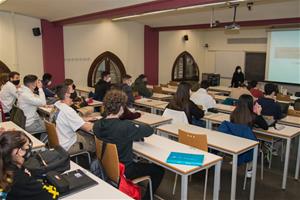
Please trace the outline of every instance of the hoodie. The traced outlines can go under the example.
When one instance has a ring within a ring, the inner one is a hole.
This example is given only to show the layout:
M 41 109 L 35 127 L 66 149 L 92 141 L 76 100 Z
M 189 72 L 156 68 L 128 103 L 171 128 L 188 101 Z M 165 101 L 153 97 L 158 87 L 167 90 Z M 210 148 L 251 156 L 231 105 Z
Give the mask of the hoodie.
M 93 130 L 97 138 L 105 142 L 109 143 L 116 144 L 118 153 L 119 159 L 121 163 L 125 164 L 126 168 L 133 162 L 133 152 L 132 148 L 133 144 L 133 141 L 138 141 L 145 137 L 152 135 L 154 131 L 153 128 L 147 125 L 141 125 L 135 124 L 131 121 L 127 120 L 121 120 L 116 118 L 110 119 L 102 118 L 94 123 Z

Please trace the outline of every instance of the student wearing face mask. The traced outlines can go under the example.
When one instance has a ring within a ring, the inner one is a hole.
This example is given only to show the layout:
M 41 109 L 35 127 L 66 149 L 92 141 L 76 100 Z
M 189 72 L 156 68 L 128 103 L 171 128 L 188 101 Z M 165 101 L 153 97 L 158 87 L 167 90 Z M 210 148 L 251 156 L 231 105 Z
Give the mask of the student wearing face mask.
M 126 94 L 128 98 L 127 105 L 130 108 L 132 108 L 134 103 L 135 99 L 133 95 L 132 88 L 131 89 L 132 81 L 132 77 L 130 75 L 126 74 L 126 75 L 122 77 L 122 83 L 121 87 L 122 91 Z
M 134 85 L 133 87 L 135 91 L 137 91 L 139 95 L 147 98 L 151 97 L 153 95 L 152 91 L 150 91 L 147 87 L 147 76 L 146 76 L 143 74 L 142 74 L 135 80 Z
M 6 82 L 3 86 L 0 92 L 0 100 L 2 104 L 3 110 L 6 116 L 9 116 L 9 114 L 12 108 L 12 106 L 15 102 L 18 96 L 18 88 L 20 88 L 20 75 L 19 73 L 14 71 L 9 73 L 9 81 Z
M 240 66 L 237 66 L 234 73 L 233 74 L 232 80 L 231 83 L 231 87 L 237 88 L 238 87 L 242 84 L 244 83 L 244 75 Z
M 55 93 L 50 89 L 49 88 L 49 87 L 52 83 L 52 75 L 48 73 L 45 73 L 42 78 L 43 88 L 43 90 L 47 99 L 49 97 L 54 97 L 55 95 Z
M 25 169 L 23 165 L 25 160 L 28 156 L 30 152 L 30 144 L 29 140 L 23 132 L 19 131 L 4 131 L 0 136 L 0 199 L 3 200 L 21 199 L 24 200 L 44 200 L 57 199 L 58 195 L 56 192 L 56 188 L 52 186 L 52 190 L 46 185 L 32 177 L 30 173 Z
M 19 94 L 20 92 L 18 99 L 18 107 L 23 110 L 24 113 L 26 117 L 26 121 L 25 130 L 29 132 L 30 133 L 38 133 L 45 132 L 45 126 L 43 121 L 39 116 L 37 112 L 38 108 L 38 107 L 45 106 L 46 104 L 46 100 L 44 92 L 43 93 L 42 83 L 38 78 L 37 76 L 33 75 L 26 75 L 23 80 L 24 86 L 20 91 Z M 40 95 L 34 94 L 34 91 L 37 87 L 39 94 Z
M 72 100 L 75 100 L 78 96 L 76 91 L 76 87 L 73 80 L 71 79 L 65 79 L 64 82 L 64 84 L 70 88 L 70 92 L 71 96 L 70 96 Z
M 107 91 L 110 90 L 111 84 L 111 79 L 110 72 L 106 71 L 103 71 L 101 75 L 101 79 L 99 80 L 95 86 L 95 92 L 94 99 L 99 101 L 103 101 L 103 99 Z

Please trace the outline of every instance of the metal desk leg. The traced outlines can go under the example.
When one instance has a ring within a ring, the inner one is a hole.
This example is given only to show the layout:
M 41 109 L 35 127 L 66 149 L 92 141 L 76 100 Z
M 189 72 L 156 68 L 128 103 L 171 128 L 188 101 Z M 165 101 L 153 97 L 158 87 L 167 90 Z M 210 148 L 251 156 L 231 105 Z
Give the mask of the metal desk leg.
M 299 172 L 300 158 L 300 134 L 298 137 L 299 142 L 298 140 L 298 146 L 297 159 L 296 166 L 295 179 L 297 179 L 298 181 L 299 176 Z
M 282 184 L 282 189 L 286 189 L 286 184 L 288 172 L 289 158 L 290 152 L 291 138 L 287 138 L 286 151 L 285 157 L 284 170 Z
M 188 187 L 188 176 L 186 175 L 181 175 L 181 200 L 187 200 L 187 195 L 188 197 L 187 193 Z
M 232 173 L 231 188 L 231 198 L 229 198 L 233 200 L 236 199 L 236 185 L 237 173 L 237 169 L 238 155 L 236 154 L 233 155 L 232 168 Z
M 257 165 L 258 149 L 258 145 L 256 145 L 253 152 L 252 170 L 251 186 L 250 193 L 250 200 L 254 200 L 255 195 L 255 191 L 256 177 Z
M 212 122 L 210 120 L 206 120 L 206 128 L 211 129 L 212 129 Z
M 218 200 L 219 198 L 220 185 L 221 169 L 221 165 L 222 161 L 219 161 L 215 166 L 214 184 L 213 196 L 213 200 Z

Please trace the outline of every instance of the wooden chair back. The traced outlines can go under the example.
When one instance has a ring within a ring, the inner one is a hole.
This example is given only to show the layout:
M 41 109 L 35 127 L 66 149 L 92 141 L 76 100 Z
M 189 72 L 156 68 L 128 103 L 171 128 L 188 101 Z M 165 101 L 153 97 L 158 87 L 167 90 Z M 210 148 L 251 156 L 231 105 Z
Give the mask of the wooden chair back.
M 169 85 L 174 86 L 178 86 L 179 83 L 175 81 L 171 81 L 170 80 Z
M 296 110 L 289 109 L 288 111 L 288 115 L 300 117 L 300 111 Z
M 50 148 L 54 148 L 58 146 L 59 146 L 59 142 L 56 129 L 56 125 L 55 124 L 50 122 L 46 120 L 45 121 L 44 120 L 45 124 L 45 125 L 48 137 L 48 144 Z
M 153 93 L 162 93 L 163 92 L 161 87 L 159 86 L 153 86 L 153 91 L 152 89 Z
M 101 154 L 102 156 L 102 149 L 103 141 L 95 137 L 96 151 L 96 153 L 97 157 L 102 164 L 103 167 L 108 178 L 117 183 L 119 182 L 119 161 L 117 149 L 116 144 L 106 143 L 106 145 L 105 151 L 102 158 Z
M 195 134 L 187 132 L 183 130 L 179 129 L 179 142 L 183 144 L 189 145 L 190 146 L 204 151 L 208 151 L 207 136 L 204 134 Z
M 276 100 L 279 101 L 285 101 L 290 102 L 291 100 L 290 96 L 289 95 L 285 95 L 281 94 L 278 93 L 276 97 Z

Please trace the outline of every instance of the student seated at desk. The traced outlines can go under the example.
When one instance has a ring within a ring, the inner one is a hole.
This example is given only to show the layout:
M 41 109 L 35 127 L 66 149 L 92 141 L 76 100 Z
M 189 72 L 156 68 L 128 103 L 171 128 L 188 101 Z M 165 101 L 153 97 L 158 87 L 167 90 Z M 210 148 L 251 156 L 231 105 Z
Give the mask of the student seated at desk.
M 72 105 L 72 100 L 70 97 L 69 88 L 65 85 L 61 85 L 63 86 L 58 87 L 56 93 L 60 101 L 57 101 L 54 105 L 57 110 L 54 115 L 52 121 L 56 122 L 56 129 L 58 137 L 59 142 L 62 147 L 71 154 L 84 150 L 91 152 L 95 152 L 95 144 L 94 137 L 87 133 L 75 132 L 81 129 L 87 132 L 91 131 L 93 127 L 92 123 L 88 122 L 89 118 L 85 118 L 85 120 L 78 115 L 74 109 L 69 106 Z
M 267 83 L 264 88 L 265 93 L 264 97 L 259 98 L 257 102 L 262 106 L 262 115 L 269 116 L 271 116 L 275 119 L 273 120 L 278 120 L 284 117 L 283 113 L 282 113 L 280 105 L 276 102 L 276 96 L 278 92 L 278 86 L 274 84 L 270 83 Z
M 235 99 L 239 99 L 240 96 L 244 94 L 247 94 L 252 96 L 251 92 L 248 90 L 245 84 L 240 84 L 239 87 L 235 88 L 232 88 L 232 90 L 229 96 L 230 98 Z
M 190 100 L 190 89 L 191 87 L 189 83 L 185 82 L 181 82 L 178 86 L 176 93 L 175 92 L 174 97 L 171 101 L 167 106 L 167 108 L 174 110 L 180 111 L 184 111 L 187 117 L 190 124 L 198 125 L 203 126 L 202 121 L 199 120 L 204 116 L 204 111 L 197 106 L 194 102 Z
M 135 81 L 133 87 L 135 91 L 137 91 L 140 96 L 144 97 L 149 98 L 153 95 L 152 91 L 150 91 L 147 87 L 147 77 L 143 74 L 141 74 Z
M 214 108 L 216 106 L 216 102 L 212 96 L 208 94 L 207 89 L 209 88 L 209 84 L 207 80 L 202 80 L 200 85 L 200 89 L 199 89 L 191 95 L 190 99 L 197 105 L 202 105 L 204 111 L 210 108 Z
M 125 170 L 125 174 L 128 179 L 133 179 L 144 176 L 150 176 L 152 181 L 152 186 L 154 194 L 160 184 L 164 174 L 164 169 L 152 163 L 137 163 L 133 161 L 133 151 L 132 147 L 135 140 L 140 140 L 145 137 L 151 136 L 154 132 L 153 128 L 147 125 L 139 125 L 135 124 L 131 121 L 127 120 L 120 120 L 119 118 L 122 114 L 127 101 L 127 97 L 125 93 L 119 90 L 110 90 L 106 95 L 104 99 L 104 105 L 107 116 L 95 122 L 93 130 L 97 138 L 101 139 L 105 142 L 116 144 L 119 158 L 120 162 L 124 164 L 126 168 Z M 149 198 L 149 188 L 143 197 Z
M 40 117 L 37 112 L 38 108 L 46 105 L 46 100 L 45 95 L 43 91 L 42 84 L 40 80 L 38 80 L 38 77 L 34 75 L 26 75 L 23 80 L 24 84 L 24 87 L 20 88 L 20 90 L 18 100 L 18 107 L 23 110 L 24 114 L 26 117 L 26 121 L 25 130 L 29 132 L 30 133 L 39 133 L 44 132 L 46 131 L 45 126 L 43 121 Z M 38 95 L 34 93 L 34 92 L 37 87 L 39 93 Z
M 110 72 L 106 71 L 103 71 L 101 75 L 101 79 L 97 82 L 95 86 L 95 90 L 94 99 L 99 101 L 103 101 L 103 99 L 107 91 L 110 90 L 111 84 L 111 79 Z
M 65 85 L 70 87 L 72 89 L 69 91 L 71 95 L 70 98 L 73 100 L 77 98 L 78 96 L 77 92 L 76 91 L 76 87 L 73 80 L 71 79 L 65 79 L 64 82 Z
M 8 116 L 9 116 L 13 105 L 15 102 L 18 96 L 17 90 L 20 88 L 20 74 L 17 72 L 10 72 L 9 75 L 9 81 L 6 82 L 3 86 L 0 92 L 0 100 L 2 104 L 3 111 L 7 117 Z
M 234 110 L 230 115 L 230 121 L 233 123 L 237 124 L 241 124 L 249 126 L 252 130 L 253 127 L 261 128 L 265 130 L 269 129 L 268 128 L 268 125 L 264 118 L 263 118 L 261 114 L 262 108 L 257 102 L 254 104 L 252 96 L 246 94 L 242 95 L 241 95 L 239 99 L 235 109 Z
M 55 96 L 55 92 L 54 92 L 50 89 L 49 88 L 49 87 L 52 83 L 52 75 L 48 73 L 45 73 L 42 78 L 43 88 L 43 90 L 47 99 L 49 97 L 53 97 Z
M 258 98 L 264 97 L 262 96 L 264 95 L 263 92 L 259 89 L 257 81 L 252 81 L 250 82 L 249 83 L 249 87 L 248 87 L 253 97 Z
M 14 200 L 18 199 L 27 200 L 44 200 L 57 199 L 59 194 L 54 194 L 56 188 L 52 186 L 53 191 L 41 182 L 32 177 L 28 170 L 25 169 L 23 165 L 26 158 L 30 152 L 30 147 L 29 140 L 23 132 L 17 131 L 6 131 L 0 135 L 0 196 L 0 200 Z
M 127 102 L 127 106 L 130 108 L 132 108 L 134 103 L 135 99 L 133 95 L 133 92 L 131 87 L 132 83 L 132 77 L 130 75 L 126 74 L 126 75 L 122 77 L 122 83 L 120 87 L 121 90 L 126 94 L 128 98 Z

